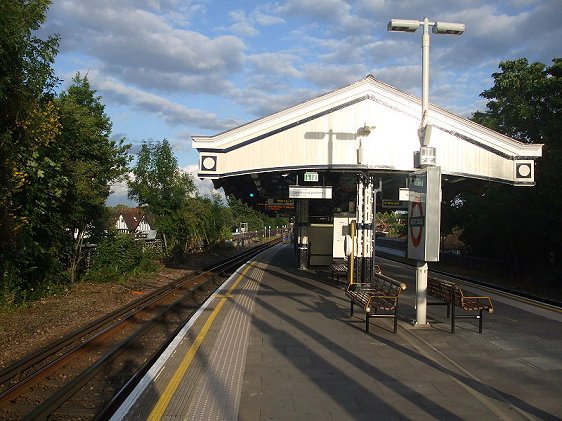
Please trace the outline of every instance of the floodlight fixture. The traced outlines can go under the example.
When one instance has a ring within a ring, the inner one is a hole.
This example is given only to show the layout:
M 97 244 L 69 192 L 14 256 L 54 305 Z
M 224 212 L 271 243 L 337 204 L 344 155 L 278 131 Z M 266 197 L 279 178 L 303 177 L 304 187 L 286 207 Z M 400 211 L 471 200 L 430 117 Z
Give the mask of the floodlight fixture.
M 414 32 L 420 27 L 420 22 L 416 20 L 392 19 L 391 19 L 387 26 L 387 31 L 404 32 Z
M 432 28 L 432 32 L 436 34 L 440 34 L 459 35 L 463 34 L 465 29 L 465 25 L 459 23 L 439 22 L 435 22 Z

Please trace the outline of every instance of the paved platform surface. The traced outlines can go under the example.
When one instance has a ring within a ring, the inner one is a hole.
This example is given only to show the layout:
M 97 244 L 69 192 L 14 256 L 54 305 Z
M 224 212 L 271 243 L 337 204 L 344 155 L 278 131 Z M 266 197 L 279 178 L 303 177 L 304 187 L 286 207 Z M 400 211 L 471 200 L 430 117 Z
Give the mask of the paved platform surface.
M 414 317 L 414 271 L 385 260 L 378 261 L 385 273 L 408 283 L 408 289 L 401 299 L 398 333 L 393 334 L 391 319 L 372 319 L 369 335 L 364 332 L 364 315 L 356 309 L 354 317 L 349 316 L 349 302 L 342 288 L 330 285 L 329 272 L 297 271 L 292 246 L 284 245 L 269 250 L 231 280 L 193 322 L 116 414 L 115 419 L 238 419 L 243 421 L 266 420 L 375 420 L 413 419 L 417 420 L 562 419 L 562 318 L 560 314 L 494 295 L 496 313 L 484 316 L 484 331 L 479 335 L 476 320 L 457 320 L 455 335 L 451 335 L 443 306 L 431 307 L 428 313 L 429 327 L 416 329 L 411 322 Z

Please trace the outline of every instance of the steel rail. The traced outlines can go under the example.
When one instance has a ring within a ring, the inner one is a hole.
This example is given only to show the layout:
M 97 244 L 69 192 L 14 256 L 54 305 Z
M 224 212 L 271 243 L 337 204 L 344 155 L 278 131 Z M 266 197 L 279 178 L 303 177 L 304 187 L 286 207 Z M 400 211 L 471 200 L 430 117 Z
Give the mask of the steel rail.
M 514 300 L 530 304 L 549 310 L 556 312 L 562 312 L 562 302 L 555 300 L 541 297 L 531 294 L 492 284 L 488 282 L 480 281 L 460 275 L 445 271 L 433 269 L 429 269 L 430 273 L 440 274 L 484 290 L 490 292 L 500 295 L 503 294 Z M 377 256 L 382 258 L 409 266 L 415 266 L 415 265 L 404 260 L 406 258 L 398 259 L 391 255 L 384 252 Z
M 91 322 L 84 327 L 72 332 L 31 354 L 25 357 L 0 371 L 0 385 L 4 385 L 8 381 L 16 377 L 21 378 L 25 371 L 57 353 L 69 345 L 78 343 L 82 338 L 86 338 L 90 334 L 99 330 L 109 323 L 120 317 L 124 317 L 145 307 L 169 292 L 175 290 L 186 282 L 195 280 L 202 277 L 207 273 L 219 271 L 228 264 L 228 261 L 206 267 L 196 274 L 191 274 L 183 276 L 167 285 L 149 293 L 114 311 L 106 315 Z M 231 258 L 241 258 L 252 253 L 253 248 L 244 251 Z M 0 398 L 4 395 L 2 391 Z
M 221 273 L 237 265 L 279 241 L 273 241 L 245 251 L 217 265 L 211 266 L 196 274 L 187 275 L 109 314 L 89 324 L 84 328 L 70 334 L 48 347 L 27 357 L 4 370 L 1 373 L 3 380 L 20 374 L 34 365 L 52 359 L 36 372 L 29 375 L 0 395 L 0 401 L 10 395 L 19 387 L 23 387 L 40 373 L 48 370 L 74 353 L 87 346 L 98 338 L 160 299 L 175 292 L 188 282 L 193 282 L 206 277 L 206 280 L 198 283 L 179 299 L 168 305 L 167 311 L 183 303 L 197 292 L 210 284 L 213 279 Z M 165 317 L 166 310 L 162 310 L 158 315 L 154 317 L 140 329 L 116 346 L 102 358 L 37 407 L 27 416 L 29 419 L 46 416 L 72 397 L 99 372 L 135 341 Z M 157 350 L 153 355 L 149 356 L 138 370 L 144 371 L 148 370 L 150 362 L 156 359 L 181 328 L 182 322 Z M 112 399 L 109 405 L 118 405 L 127 389 L 133 387 L 141 377 L 140 373 L 125 383 L 125 388 Z M 64 353 L 53 360 L 53 354 L 60 353 L 64 347 L 70 347 Z M 94 331 L 94 335 L 83 341 L 83 339 Z M 103 409 L 101 413 L 108 413 L 109 409 Z M 121 318 L 115 323 L 110 323 Z
M 152 319 L 141 326 L 141 328 L 114 346 L 93 364 L 57 391 L 23 418 L 25 420 L 35 420 L 45 418 L 74 396 L 89 382 L 103 371 L 106 367 L 134 344 L 136 340 L 144 336 L 160 323 L 164 321 L 166 314 L 185 301 L 193 296 L 195 288 L 168 307 L 162 308 L 158 314 Z

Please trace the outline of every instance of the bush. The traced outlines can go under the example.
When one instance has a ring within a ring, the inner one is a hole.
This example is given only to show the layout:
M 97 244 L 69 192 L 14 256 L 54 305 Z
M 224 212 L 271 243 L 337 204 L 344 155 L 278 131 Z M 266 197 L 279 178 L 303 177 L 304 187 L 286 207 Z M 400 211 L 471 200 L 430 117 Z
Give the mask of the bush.
M 8 259 L 0 264 L 0 306 L 8 308 L 23 305 L 27 302 L 35 300 L 64 290 L 67 286 L 69 282 L 68 276 L 64 271 L 60 260 L 56 256 L 54 250 L 42 250 L 41 254 L 37 253 L 33 255 L 26 250 L 19 250 L 19 262 L 17 263 Z
M 142 241 L 136 241 L 132 236 L 124 234 L 119 234 L 114 237 L 109 237 L 101 241 L 97 247 L 93 257 L 93 265 L 82 279 L 95 282 L 116 282 L 123 281 L 129 277 L 143 273 L 148 273 L 155 272 L 159 267 L 158 258 L 160 257 L 156 251 L 148 249 L 144 250 L 144 246 Z

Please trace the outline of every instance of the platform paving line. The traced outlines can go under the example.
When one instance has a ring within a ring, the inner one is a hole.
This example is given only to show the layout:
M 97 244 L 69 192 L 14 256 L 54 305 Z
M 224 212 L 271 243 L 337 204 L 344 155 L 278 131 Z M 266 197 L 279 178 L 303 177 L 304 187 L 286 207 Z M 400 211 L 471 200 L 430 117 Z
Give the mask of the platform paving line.
M 210 315 L 190 348 L 183 359 L 166 387 L 147 418 L 148 421 L 156 421 L 161 419 L 181 381 L 191 364 L 196 355 L 199 348 L 203 342 L 215 319 L 224 305 L 228 298 L 230 298 L 232 292 L 245 277 L 249 269 L 253 267 L 255 262 L 251 262 L 245 269 L 232 285 L 226 294 L 221 297 L 215 308 Z
M 218 335 L 220 341 L 216 343 L 209 359 L 209 365 L 203 376 L 186 414 L 182 419 L 191 420 L 230 420 L 237 419 L 246 357 L 248 340 L 255 298 L 264 272 L 261 268 L 255 268 L 245 282 L 234 294 L 234 299 L 230 302 L 233 306 Z
M 164 352 L 137 385 L 123 403 L 110 418 L 110 421 L 117 421 L 124 420 L 133 406 L 146 390 L 156 379 L 162 371 L 167 361 L 169 360 L 180 344 L 187 336 L 190 330 L 209 305 L 219 297 L 223 297 L 222 295 L 228 288 L 228 291 L 232 290 L 234 285 L 229 288 L 229 285 L 235 279 L 239 281 L 252 266 L 256 264 L 255 260 L 247 262 L 238 270 L 231 275 L 201 306 L 185 325 L 180 332 L 168 346 Z M 227 291 L 226 296 L 229 296 Z

